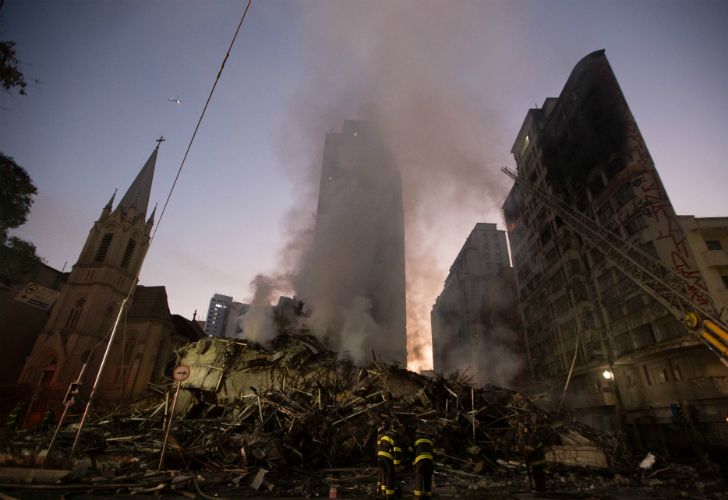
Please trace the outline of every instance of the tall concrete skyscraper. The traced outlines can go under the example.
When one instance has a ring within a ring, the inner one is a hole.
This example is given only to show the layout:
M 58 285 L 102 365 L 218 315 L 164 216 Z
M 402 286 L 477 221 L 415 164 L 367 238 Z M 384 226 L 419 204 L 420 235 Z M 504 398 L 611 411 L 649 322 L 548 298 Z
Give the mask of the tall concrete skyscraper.
M 498 230 L 495 223 L 477 223 L 463 245 L 450 269 L 442 291 L 432 309 L 431 316 L 434 370 L 444 374 L 456 370 L 468 374 L 476 384 L 490 383 L 513 387 L 525 365 L 525 354 L 519 334 L 517 299 L 513 270 L 510 266 L 505 231 Z
M 361 121 L 345 121 L 341 132 L 328 133 L 325 141 L 313 246 L 304 261 L 296 286 L 299 297 L 312 307 L 311 324 L 315 334 L 325 338 L 333 348 L 347 354 L 357 364 L 366 364 L 372 360 L 372 352 L 378 359 L 406 364 L 404 229 L 401 180 L 399 172 L 387 147 L 374 124 Z

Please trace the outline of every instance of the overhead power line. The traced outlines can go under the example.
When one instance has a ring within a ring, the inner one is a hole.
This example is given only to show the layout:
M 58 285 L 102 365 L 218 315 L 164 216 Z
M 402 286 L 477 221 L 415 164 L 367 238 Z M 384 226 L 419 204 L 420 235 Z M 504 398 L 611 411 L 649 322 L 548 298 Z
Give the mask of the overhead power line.
M 190 151 L 222 74 L 233 47 L 253 0 L 248 0 L 236 29 L 235 33 L 226 52 L 204 106 L 188 144 L 184 155 L 164 204 L 158 220 L 147 247 L 147 253 L 151 246 L 164 215 Z M 128 293 L 121 303 L 113 326 L 106 338 L 108 338 L 106 349 L 97 373 L 72 446 L 71 455 L 76 451 L 82 431 L 103 373 L 108 356 L 123 313 L 135 290 L 143 264 L 144 256 L 143 256 Z M 79 383 L 86 365 L 85 364 L 78 378 Z M 92 349 L 95 349 L 100 346 L 101 342 Z M 62 421 L 57 425 L 60 429 Z
M 234 35 L 227 50 L 204 106 L 191 137 L 180 165 L 177 172 L 174 180 L 164 204 L 150 241 L 150 246 L 161 224 L 164 215 L 181 173 L 191 148 L 209 105 L 218 83 L 220 79 L 235 42 L 251 5 L 253 0 L 248 0 L 245 8 L 237 27 Z

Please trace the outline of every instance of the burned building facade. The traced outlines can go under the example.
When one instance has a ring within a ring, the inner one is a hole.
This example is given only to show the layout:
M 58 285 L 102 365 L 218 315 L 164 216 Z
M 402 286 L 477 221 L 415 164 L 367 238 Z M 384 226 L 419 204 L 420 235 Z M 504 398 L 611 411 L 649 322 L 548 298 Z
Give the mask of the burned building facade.
M 698 429 L 703 439 L 726 443 L 725 416 L 728 409 L 728 372 L 708 349 L 691 336 L 681 322 L 604 258 L 599 248 L 592 248 L 545 205 L 517 185 L 510 192 L 503 207 L 509 234 L 529 358 L 530 376 L 539 389 L 557 405 L 567 379 L 566 403 L 583 419 L 605 428 L 627 423 L 635 436 L 661 447 L 666 441 L 679 445 L 693 438 L 684 428 Z M 512 149 L 517 166 L 517 175 L 587 216 L 660 261 L 692 284 L 693 302 L 709 307 L 708 289 L 642 137 L 603 50 L 588 55 L 575 66 L 559 97 L 546 99 L 542 108 L 529 110 Z
M 517 310 L 517 299 L 512 269 L 509 262 L 505 231 L 498 230 L 496 224 L 486 223 L 477 223 L 451 266 L 442 291 L 432 309 L 431 316 L 434 371 L 445 374 L 457 370 L 468 375 L 479 385 L 489 383 L 513 387 L 525 365 L 525 357 L 522 344 L 518 337 L 519 325 Z
M 404 259 L 404 224 L 400 173 L 385 142 L 374 123 L 359 121 L 345 121 L 341 131 L 327 134 L 324 148 L 313 244 L 305 259 L 295 284 L 297 296 L 312 307 L 312 330 L 321 337 L 325 337 L 332 348 L 347 355 L 358 364 L 372 361 L 372 352 L 379 359 L 406 364 L 405 268 Z

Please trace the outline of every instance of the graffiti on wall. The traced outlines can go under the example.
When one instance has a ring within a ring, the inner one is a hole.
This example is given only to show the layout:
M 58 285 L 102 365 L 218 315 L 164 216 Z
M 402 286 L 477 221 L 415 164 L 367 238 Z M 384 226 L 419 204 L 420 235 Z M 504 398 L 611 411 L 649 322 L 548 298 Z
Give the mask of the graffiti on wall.
M 672 268 L 686 283 L 686 293 L 689 298 L 701 306 L 710 306 L 710 300 L 706 284 L 691 255 L 686 234 L 678 222 L 677 217 L 662 186 L 651 158 L 645 146 L 636 124 L 630 114 L 628 129 L 628 137 L 631 155 L 630 162 L 639 166 L 640 174 L 632 180 L 632 184 L 636 189 L 636 194 L 642 201 L 642 205 L 647 209 L 646 213 L 652 218 L 657 229 L 655 241 L 663 251 L 667 251 Z

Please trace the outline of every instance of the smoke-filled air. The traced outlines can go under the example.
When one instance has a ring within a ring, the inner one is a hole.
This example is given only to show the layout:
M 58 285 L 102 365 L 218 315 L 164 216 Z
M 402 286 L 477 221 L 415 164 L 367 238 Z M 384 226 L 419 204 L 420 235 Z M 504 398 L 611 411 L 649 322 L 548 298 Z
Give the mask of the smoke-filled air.
M 274 278 L 259 274 L 250 282 L 250 287 L 254 294 L 248 309 L 244 315 L 237 319 L 242 331 L 242 337 L 256 342 L 262 344 L 268 344 L 276 335 L 276 330 L 273 319 L 273 311 L 270 304 L 277 286 Z
M 501 130 L 496 95 L 489 95 L 490 82 L 471 81 L 461 69 L 470 64 L 484 65 L 485 58 L 507 58 L 502 33 L 480 36 L 477 45 L 467 36 L 481 29 L 477 23 L 488 17 L 485 5 L 462 3 L 452 10 L 446 2 L 411 2 L 326 2 L 308 3 L 301 13 L 309 30 L 310 81 L 293 97 L 275 143 L 300 192 L 285 228 L 291 239 L 282 253 L 284 266 L 297 295 L 312 307 L 311 330 L 340 346 L 355 362 L 369 359 L 369 353 L 360 351 L 364 341 L 387 327 L 373 320 L 372 309 L 376 307 L 366 296 L 365 287 L 387 269 L 376 264 L 381 255 L 366 246 L 383 231 L 377 217 L 331 233 L 339 236 L 326 244 L 351 251 L 351 258 L 331 260 L 316 253 L 316 215 L 326 133 L 341 131 L 346 120 L 362 120 L 373 125 L 401 179 L 405 234 L 407 365 L 412 370 L 432 368 L 430 311 L 441 289 L 449 267 L 476 221 L 501 222 L 500 207 L 505 197 L 507 183 L 497 168 L 506 159 L 513 133 Z M 348 206 L 350 210 L 386 210 L 388 202 L 376 198 L 389 191 L 383 185 L 370 200 L 358 193 Z M 396 183 L 395 176 L 378 172 L 372 165 L 367 183 Z M 326 286 L 344 278 L 349 288 L 342 296 L 339 288 Z M 489 38 L 501 40 L 498 45 L 486 43 Z M 332 331 L 338 331 L 339 339 L 331 339 Z

